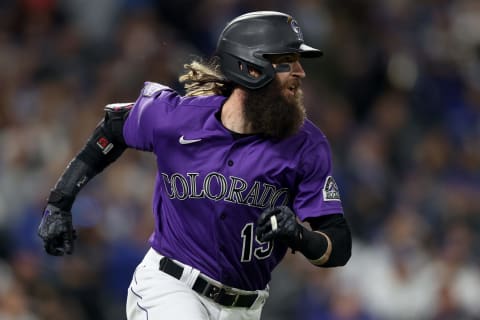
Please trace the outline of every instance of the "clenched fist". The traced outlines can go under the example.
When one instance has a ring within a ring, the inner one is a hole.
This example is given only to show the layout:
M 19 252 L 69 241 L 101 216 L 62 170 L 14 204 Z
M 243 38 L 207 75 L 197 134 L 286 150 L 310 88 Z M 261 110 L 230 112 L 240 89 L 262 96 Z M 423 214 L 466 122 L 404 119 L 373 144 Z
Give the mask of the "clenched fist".
M 64 211 L 51 204 L 47 204 L 44 210 L 41 222 L 38 229 L 38 234 L 43 241 L 45 250 L 48 254 L 56 256 L 62 256 L 66 254 L 72 254 L 74 250 L 74 241 L 76 238 L 76 234 L 72 224 L 72 215 L 69 211 Z
M 297 221 L 295 213 L 287 206 L 280 206 L 266 209 L 260 216 L 257 223 L 256 235 L 260 241 L 270 241 L 276 239 L 280 240 L 293 249 L 298 249 L 303 236 L 303 228 Z

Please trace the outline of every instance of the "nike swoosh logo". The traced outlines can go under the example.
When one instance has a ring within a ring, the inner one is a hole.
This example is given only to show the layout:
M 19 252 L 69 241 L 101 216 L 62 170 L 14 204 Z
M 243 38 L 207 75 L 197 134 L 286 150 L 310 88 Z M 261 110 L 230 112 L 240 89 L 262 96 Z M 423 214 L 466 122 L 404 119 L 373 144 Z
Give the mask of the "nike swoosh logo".
M 179 143 L 183 145 L 195 143 L 200 141 L 203 139 L 185 139 L 183 135 L 179 138 Z

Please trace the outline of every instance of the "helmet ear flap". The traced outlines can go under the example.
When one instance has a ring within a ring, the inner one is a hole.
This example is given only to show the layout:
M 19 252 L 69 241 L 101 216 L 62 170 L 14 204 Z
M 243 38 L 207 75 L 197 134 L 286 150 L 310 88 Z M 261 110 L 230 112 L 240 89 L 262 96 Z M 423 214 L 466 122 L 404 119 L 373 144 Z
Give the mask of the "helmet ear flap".
M 263 62 L 258 62 L 254 64 L 248 62 L 233 55 L 226 52 L 222 52 L 218 54 L 221 60 L 221 70 L 225 77 L 238 84 L 252 90 L 259 89 L 272 81 L 275 76 L 275 71 L 271 63 L 267 61 Z M 258 74 L 253 75 L 250 71 L 252 68 L 258 72 Z

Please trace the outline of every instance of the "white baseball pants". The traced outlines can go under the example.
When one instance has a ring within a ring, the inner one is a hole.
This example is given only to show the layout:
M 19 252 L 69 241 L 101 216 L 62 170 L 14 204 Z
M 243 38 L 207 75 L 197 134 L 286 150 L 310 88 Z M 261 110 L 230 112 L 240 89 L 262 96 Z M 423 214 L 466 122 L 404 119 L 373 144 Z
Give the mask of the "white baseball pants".
M 126 310 L 128 320 L 152 320 L 165 319 L 188 320 L 259 320 L 262 309 L 269 294 L 268 290 L 259 290 L 257 299 L 250 308 L 230 307 L 223 306 L 199 294 L 191 289 L 200 271 L 176 261 L 185 268 L 180 280 L 173 277 L 159 270 L 159 264 L 162 256 L 153 249 L 149 249 L 142 262 L 137 266 L 128 291 Z M 213 280 L 215 284 L 220 284 Z

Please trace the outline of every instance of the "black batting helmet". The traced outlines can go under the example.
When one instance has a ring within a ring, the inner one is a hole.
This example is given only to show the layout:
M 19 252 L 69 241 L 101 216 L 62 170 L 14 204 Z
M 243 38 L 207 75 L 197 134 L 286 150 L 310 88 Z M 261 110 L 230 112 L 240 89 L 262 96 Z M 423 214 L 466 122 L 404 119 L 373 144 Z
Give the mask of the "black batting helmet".
M 257 11 L 241 15 L 228 23 L 222 32 L 218 40 L 216 54 L 220 58 L 222 71 L 225 77 L 235 83 L 251 89 L 258 89 L 269 83 L 275 77 L 275 71 L 270 61 L 264 57 L 269 54 L 280 54 L 297 53 L 304 57 L 318 57 L 322 55 L 322 51 L 311 47 L 305 44 L 299 25 L 293 17 L 284 13 L 273 11 Z M 249 66 L 253 67 L 261 73 L 259 77 L 252 77 L 247 70 Z

